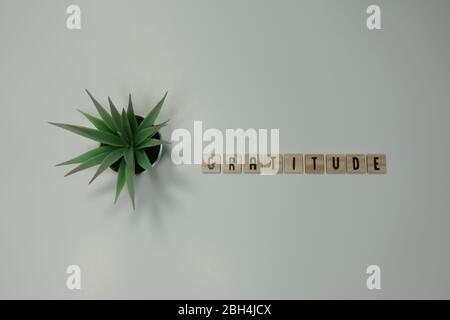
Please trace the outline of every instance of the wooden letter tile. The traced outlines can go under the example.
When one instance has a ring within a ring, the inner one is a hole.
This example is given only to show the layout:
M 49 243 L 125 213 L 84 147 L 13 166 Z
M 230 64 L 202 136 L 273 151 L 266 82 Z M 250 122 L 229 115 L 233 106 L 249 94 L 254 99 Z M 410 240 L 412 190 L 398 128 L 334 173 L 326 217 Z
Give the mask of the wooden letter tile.
M 301 154 L 285 154 L 284 157 L 284 173 L 296 173 L 298 174 L 303 173 L 303 155 Z
M 324 155 L 322 154 L 306 154 L 305 157 L 305 173 L 314 174 L 323 174 L 324 172 Z
M 283 171 L 283 156 L 279 154 L 277 155 L 261 155 L 259 156 L 260 164 L 260 170 L 262 175 L 270 175 L 281 174 Z
M 258 155 L 252 155 L 246 154 L 245 157 L 243 167 L 243 172 L 246 173 L 255 173 L 259 174 L 260 172 L 260 166 L 259 159 Z
M 327 174 L 342 174 L 346 173 L 346 156 L 341 154 L 328 154 L 330 155 L 326 155 L 326 170 Z
M 367 157 L 367 169 L 369 174 L 386 174 L 386 155 L 384 154 L 368 154 Z
M 224 155 L 223 173 L 226 174 L 231 173 L 229 174 L 236 173 L 242 173 L 242 165 L 241 156 L 239 155 Z
M 347 158 L 347 173 L 352 174 L 362 174 L 366 173 L 366 170 L 365 155 L 357 154 L 351 154 L 346 156 Z
M 220 155 L 206 154 L 203 155 L 202 168 L 202 173 L 220 173 L 221 171 L 221 159 Z

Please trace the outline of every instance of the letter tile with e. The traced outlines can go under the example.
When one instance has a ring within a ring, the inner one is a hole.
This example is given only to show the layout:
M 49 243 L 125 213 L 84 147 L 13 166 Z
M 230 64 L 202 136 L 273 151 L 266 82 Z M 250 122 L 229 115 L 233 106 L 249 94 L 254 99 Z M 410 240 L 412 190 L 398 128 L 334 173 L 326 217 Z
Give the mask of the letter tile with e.
M 386 174 L 386 155 L 384 154 L 368 154 L 367 157 L 367 172 L 370 174 Z

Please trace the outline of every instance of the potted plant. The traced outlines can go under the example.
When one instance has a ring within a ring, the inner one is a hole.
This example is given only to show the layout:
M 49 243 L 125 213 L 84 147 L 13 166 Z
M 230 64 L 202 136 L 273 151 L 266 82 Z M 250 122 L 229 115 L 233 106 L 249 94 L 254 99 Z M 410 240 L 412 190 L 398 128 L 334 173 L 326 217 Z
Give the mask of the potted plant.
M 99 175 L 109 168 L 117 172 L 117 178 L 116 191 L 114 203 L 116 202 L 125 184 L 126 184 L 132 202 L 133 210 L 135 206 L 135 189 L 134 184 L 135 176 L 146 170 L 151 172 L 161 157 L 163 144 L 171 143 L 163 140 L 159 130 L 166 125 L 168 121 L 158 124 L 154 123 L 157 118 L 165 100 L 167 93 L 148 114 L 145 118 L 135 115 L 130 93 L 128 107 L 119 112 L 109 97 L 110 113 L 86 90 L 99 114 L 100 118 L 79 110 L 96 129 L 74 125 L 50 122 L 49 123 L 100 143 L 97 147 L 72 159 L 56 165 L 57 166 L 76 164 L 79 165 L 65 175 L 67 176 L 94 166 L 99 166 L 89 183 L 93 182 Z

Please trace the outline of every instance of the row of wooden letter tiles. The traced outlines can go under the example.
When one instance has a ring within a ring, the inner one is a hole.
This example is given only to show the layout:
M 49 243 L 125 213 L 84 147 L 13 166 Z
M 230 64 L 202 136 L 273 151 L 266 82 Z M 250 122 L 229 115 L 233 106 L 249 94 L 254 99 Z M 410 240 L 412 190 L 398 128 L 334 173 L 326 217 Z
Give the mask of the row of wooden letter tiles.
M 221 173 L 223 168 L 223 173 L 256 173 L 269 172 L 273 169 L 273 174 L 279 174 L 283 173 L 292 174 L 301 174 L 304 172 L 308 174 L 322 174 L 326 172 L 328 174 L 386 174 L 386 154 L 329 154 L 325 155 L 321 154 L 288 154 L 272 156 L 245 155 L 245 160 L 243 163 L 241 155 L 223 155 L 224 159 L 223 163 L 220 155 L 208 155 L 203 155 L 202 170 L 203 173 Z

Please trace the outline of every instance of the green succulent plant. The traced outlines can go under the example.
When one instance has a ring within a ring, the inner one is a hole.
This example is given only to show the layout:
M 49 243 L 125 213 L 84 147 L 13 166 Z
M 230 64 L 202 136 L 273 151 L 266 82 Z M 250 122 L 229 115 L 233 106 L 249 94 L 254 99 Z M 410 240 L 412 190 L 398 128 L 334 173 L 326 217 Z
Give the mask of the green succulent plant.
M 93 182 L 96 178 L 112 165 L 119 163 L 117 178 L 115 204 L 125 184 L 132 202 L 133 210 L 135 206 L 135 187 L 134 187 L 136 164 L 150 172 L 154 170 L 144 149 L 165 144 L 169 142 L 155 137 L 160 129 L 167 125 L 168 121 L 155 125 L 155 121 L 159 114 L 165 100 L 167 93 L 148 114 L 145 118 L 138 119 L 134 112 L 132 100 L 130 95 L 127 109 L 122 109 L 121 114 L 108 96 L 110 113 L 86 90 L 99 114 L 100 118 L 79 110 L 96 129 L 81 126 L 50 122 L 48 123 L 101 143 L 98 147 L 67 161 L 57 164 L 56 166 L 79 164 L 64 176 L 67 176 L 98 165 L 99 167 L 89 183 Z

